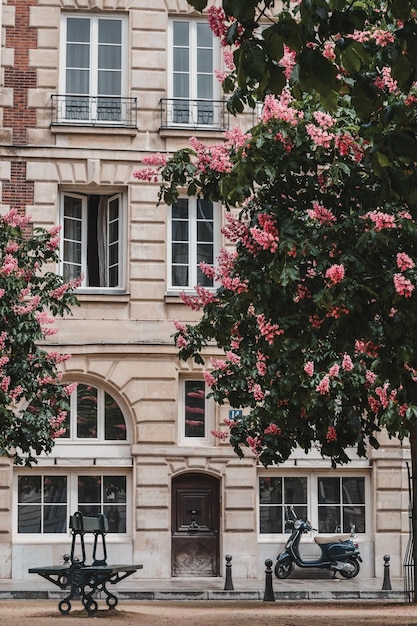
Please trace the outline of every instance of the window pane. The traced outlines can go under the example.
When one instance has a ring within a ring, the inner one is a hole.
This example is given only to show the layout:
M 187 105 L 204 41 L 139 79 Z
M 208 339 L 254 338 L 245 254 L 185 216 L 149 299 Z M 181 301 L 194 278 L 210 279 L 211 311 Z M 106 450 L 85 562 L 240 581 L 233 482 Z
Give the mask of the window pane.
M 199 75 L 197 79 L 197 97 L 200 99 L 207 99 L 211 100 L 213 97 L 213 81 L 211 76 L 203 75 Z M 210 113 L 212 116 L 212 109 L 210 109 Z
M 198 46 L 203 47 L 212 47 L 213 43 L 213 37 L 211 29 L 207 23 L 197 23 L 197 40 Z
M 172 280 L 172 286 L 185 287 L 189 285 L 189 279 L 188 266 L 173 266 L 171 274 Z
M 79 94 L 81 95 L 89 93 L 89 79 L 90 77 L 89 70 L 67 70 L 66 81 L 66 93 L 71 94 Z M 73 102 L 67 102 L 66 111 L 69 112 L 74 111 L 75 106 L 78 106 L 79 112 L 84 113 L 86 108 L 86 103 L 81 99 L 79 103 Z
M 126 533 L 126 507 L 118 505 L 116 506 L 110 506 L 104 505 L 103 510 L 104 515 L 108 518 L 109 533 L 113 533 L 117 532 L 122 533 Z
M 80 438 L 97 438 L 97 389 L 93 387 L 82 384 L 79 384 L 77 388 L 77 436 Z
M 41 502 L 41 476 L 18 476 L 18 503 Z
M 344 506 L 343 509 L 343 532 L 346 533 L 351 532 L 354 526 L 355 532 L 362 533 L 366 533 L 365 522 L 365 506 Z
M 348 477 L 346 478 L 342 478 L 342 500 L 344 504 L 354 503 L 355 504 L 365 504 L 365 481 L 363 477 Z
M 189 235 L 188 221 L 173 221 L 172 226 L 172 241 L 188 241 Z
M 44 503 L 66 503 L 67 499 L 67 482 L 66 476 L 44 476 L 43 482 L 44 488 Z
M 90 19 L 68 18 L 67 21 L 67 40 L 70 41 L 85 42 L 89 42 L 90 38 Z
M 41 505 L 23 505 L 18 507 L 18 533 L 41 533 Z
M 212 49 L 205 49 L 199 48 L 197 51 L 197 72 L 203 74 L 209 74 L 210 81 L 212 82 L 212 72 L 213 68 L 212 57 Z
M 213 279 L 204 274 L 200 268 L 199 266 L 197 269 L 197 284 L 202 286 L 205 287 L 212 287 L 213 285 Z
M 73 264 L 81 265 L 81 244 L 73 241 L 64 241 L 63 252 L 64 262 Z
M 213 242 L 213 221 L 197 221 L 197 241 L 202 242 Z
M 78 476 L 78 502 L 81 504 L 86 504 L 101 503 L 101 476 L 93 476 L 87 475 L 87 476 Z M 87 513 L 90 515 L 100 513 L 100 506 L 97 511 L 95 507 L 92 507 L 96 512 L 92 513 Z M 87 509 L 85 506 L 83 512 Z
M 175 244 L 175 242 L 172 246 L 172 257 L 173 263 L 188 263 L 189 258 L 188 257 L 188 244 Z
M 340 503 L 340 478 L 318 478 L 318 500 L 319 504 L 328 504 Z
M 205 437 L 205 385 L 204 381 L 185 381 L 185 437 Z
M 72 44 L 68 43 L 66 48 L 67 56 L 67 68 L 76 69 L 88 69 L 90 60 L 90 46 L 85 44 L 73 43 Z
M 126 440 L 126 426 L 124 418 L 119 406 L 113 398 L 107 393 L 105 393 L 105 440 Z
M 188 200 L 186 199 L 179 199 L 176 203 L 172 205 L 172 218 L 175 219 L 182 219 L 187 220 L 188 218 Z
M 285 504 L 307 504 L 307 477 L 285 477 L 285 481 L 284 484 L 285 488 L 284 497 Z
M 214 260 L 213 255 L 213 246 L 208 244 L 202 245 L 204 244 L 197 244 L 197 264 L 204 262 L 212 265 Z
M 319 506 L 318 511 L 318 531 L 324 533 L 336 533 L 341 532 L 341 526 L 340 507 L 332 506 Z
M 197 219 L 208 220 L 213 220 L 214 216 L 214 206 L 212 202 L 200 199 L 197 199 Z
M 67 505 L 44 506 L 43 533 L 65 533 L 66 531 L 67 517 L 68 519 L 67 509 Z
M 282 504 L 282 479 L 279 477 L 264 477 L 259 479 L 260 504 Z
M 99 19 L 99 34 L 98 38 L 100 43 L 121 44 L 122 38 L 122 25 L 121 20 L 115 19 L 116 20 L 110 19 Z
M 117 71 L 108 71 L 100 70 L 98 73 L 98 95 L 121 96 L 121 72 Z
M 174 48 L 173 55 L 173 68 L 175 73 L 177 72 L 184 73 L 188 73 L 189 69 L 189 48 Z
M 126 476 L 104 476 L 103 478 L 104 496 L 103 501 L 106 503 L 126 503 Z
M 173 42 L 175 46 L 180 45 L 185 46 L 189 46 L 189 26 L 188 22 L 179 22 L 175 21 L 173 24 Z
M 273 533 L 282 533 L 282 506 L 260 506 L 260 534 Z
M 189 98 L 189 74 L 182 74 L 174 73 L 174 87 L 173 94 L 174 98 Z M 188 114 L 188 109 L 187 112 Z

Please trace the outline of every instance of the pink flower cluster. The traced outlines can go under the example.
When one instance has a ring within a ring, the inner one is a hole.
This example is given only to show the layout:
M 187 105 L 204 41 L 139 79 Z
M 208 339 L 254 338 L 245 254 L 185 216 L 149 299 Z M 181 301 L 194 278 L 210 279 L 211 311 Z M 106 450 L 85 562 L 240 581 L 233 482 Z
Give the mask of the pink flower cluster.
M 377 88 L 381 90 L 386 90 L 390 93 L 394 93 L 398 91 L 398 84 L 396 80 L 392 78 L 391 68 L 387 66 L 382 68 L 380 75 L 376 78 L 374 82 Z
M 395 290 L 400 296 L 411 297 L 413 291 L 415 287 L 411 282 L 411 281 L 404 277 L 404 275 L 400 273 L 395 273 L 393 279 Z
M 186 294 L 185 292 L 181 292 L 180 296 L 184 303 L 188 306 L 193 310 L 197 311 L 203 308 L 208 304 L 218 302 L 217 298 L 213 292 L 205 288 L 200 285 L 196 285 L 195 288 L 196 296 Z
M 330 378 L 328 374 L 326 374 L 319 383 L 316 388 L 316 392 L 317 391 L 322 395 L 326 395 L 329 393 L 330 385 Z
M 311 377 L 312 377 L 314 373 L 314 362 L 312 361 L 308 361 L 304 366 L 304 370 L 310 378 Z
M 334 426 L 329 426 L 326 435 L 326 441 L 329 443 L 337 440 L 337 434 L 336 430 Z
M 260 119 L 265 124 L 271 120 L 281 120 L 288 123 L 292 126 L 296 126 L 297 124 L 304 116 L 303 112 L 296 109 L 290 106 L 293 101 L 292 97 L 287 89 L 284 89 L 279 98 L 278 98 L 273 95 L 267 95 L 265 99 Z
M 395 219 L 393 215 L 389 214 L 379 211 L 370 211 L 363 216 L 364 219 L 369 218 L 374 224 L 374 229 L 376 233 L 384 229 L 389 229 L 396 228 Z
M 340 133 L 335 136 L 335 146 L 339 152 L 340 156 L 347 156 L 351 150 L 355 161 L 358 162 L 362 161 L 364 154 L 364 150 L 363 146 L 358 143 L 349 133 Z
M 328 268 L 324 276 L 330 280 L 331 285 L 335 285 L 341 282 L 345 275 L 345 270 L 343 264 L 334 264 L 329 268 Z
M 267 341 L 271 345 L 274 343 L 275 337 L 279 336 L 284 334 L 284 330 L 280 328 L 278 324 L 273 324 L 265 318 L 264 314 L 260 314 L 256 316 L 256 317 L 261 334 Z
M 277 251 L 279 239 L 279 234 L 275 219 L 271 216 L 267 214 L 258 214 L 258 222 L 260 227 L 255 226 L 250 229 L 250 233 L 254 241 L 264 250 L 268 250 L 272 253 Z
M 330 148 L 332 141 L 335 137 L 334 133 L 329 132 L 323 128 L 310 123 L 306 125 L 306 131 L 308 135 L 314 143 L 318 146 L 326 148 Z
M 396 258 L 397 262 L 397 267 L 402 271 L 404 271 L 408 269 L 412 269 L 415 265 L 414 261 L 405 253 L 398 253 Z
M 336 218 L 330 209 L 328 209 L 321 204 L 317 201 L 312 201 L 313 209 L 308 209 L 307 213 L 310 218 L 317 221 L 322 224 L 326 224 L 329 225 L 337 221 Z
M 267 435 L 280 435 L 281 433 L 282 432 L 280 427 L 279 427 L 274 423 L 270 423 L 268 427 L 264 430 L 264 434 Z

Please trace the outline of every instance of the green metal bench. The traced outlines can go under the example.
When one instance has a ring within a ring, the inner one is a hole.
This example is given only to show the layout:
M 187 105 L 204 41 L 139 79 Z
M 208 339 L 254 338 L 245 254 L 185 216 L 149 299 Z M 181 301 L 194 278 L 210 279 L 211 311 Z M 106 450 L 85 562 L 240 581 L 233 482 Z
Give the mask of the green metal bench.
M 37 574 L 56 585 L 61 589 L 69 589 L 69 594 L 57 605 L 62 616 L 68 614 L 71 610 L 71 600 L 79 597 L 89 616 L 93 616 L 98 609 L 98 604 L 93 596 L 98 592 L 104 592 L 108 609 L 114 609 L 118 603 L 118 598 L 107 589 L 106 584 L 115 585 L 143 567 L 142 565 L 108 565 L 105 536 L 108 531 L 108 522 L 106 517 L 101 514 L 95 517 L 84 517 L 80 511 L 70 517 L 70 527 L 72 536 L 71 553 L 64 556 L 64 565 L 29 568 L 29 573 Z M 92 560 L 91 566 L 86 564 L 86 554 L 84 538 L 86 533 L 92 533 L 94 537 Z M 81 546 L 82 555 L 81 559 L 74 557 L 78 538 Z M 101 550 L 101 558 L 97 558 L 99 546 Z

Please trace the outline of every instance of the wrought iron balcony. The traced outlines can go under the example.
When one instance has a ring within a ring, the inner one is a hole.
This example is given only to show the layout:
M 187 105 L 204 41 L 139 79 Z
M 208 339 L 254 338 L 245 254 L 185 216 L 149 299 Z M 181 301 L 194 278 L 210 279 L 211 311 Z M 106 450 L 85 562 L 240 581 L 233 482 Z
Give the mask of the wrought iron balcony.
M 108 97 L 100 96 L 95 97 L 72 95 L 51 95 L 51 126 L 64 125 L 105 126 L 110 127 L 114 126 L 128 128 L 137 128 L 137 98 Z
M 160 106 L 161 122 L 160 129 L 206 129 L 222 131 L 229 129 L 229 114 L 225 101 L 219 101 L 198 99 L 194 100 L 178 98 L 171 99 L 160 99 Z

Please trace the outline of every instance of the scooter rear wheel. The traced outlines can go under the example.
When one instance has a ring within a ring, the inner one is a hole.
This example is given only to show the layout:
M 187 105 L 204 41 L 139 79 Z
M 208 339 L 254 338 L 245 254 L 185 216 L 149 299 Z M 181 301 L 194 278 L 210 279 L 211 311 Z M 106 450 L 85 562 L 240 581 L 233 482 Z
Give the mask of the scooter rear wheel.
M 349 558 L 344 562 L 348 563 L 353 566 L 354 570 L 350 572 L 345 571 L 341 570 L 339 572 L 341 576 L 347 579 L 350 579 L 356 577 L 360 570 L 360 565 L 358 561 L 354 558 Z
M 293 568 L 293 564 L 291 560 L 292 559 L 286 559 L 288 560 L 278 562 L 276 563 L 274 571 L 276 577 L 280 579 L 284 579 L 288 577 L 290 575 Z

